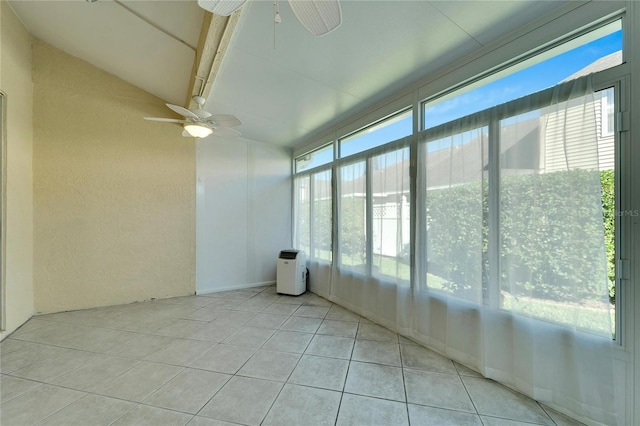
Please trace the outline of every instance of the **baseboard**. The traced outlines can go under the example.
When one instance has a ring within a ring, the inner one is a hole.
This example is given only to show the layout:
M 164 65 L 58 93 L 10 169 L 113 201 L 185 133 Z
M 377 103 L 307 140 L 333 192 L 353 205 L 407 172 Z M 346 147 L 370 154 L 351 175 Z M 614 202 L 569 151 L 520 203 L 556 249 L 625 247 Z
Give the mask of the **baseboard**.
M 9 331 L 7 330 L 1 330 L 0 333 L 0 342 L 4 341 L 7 338 L 17 331 L 23 326 L 30 320 L 35 316 L 31 315 L 27 320 L 14 329 Z
M 227 291 L 247 289 L 269 285 L 272 285 L 276 283 L 276 281 L 267 281 L 263 282 L 228 286 L 200 289 L 196 290 L 196 295 L 210 294 L 214 293 Z

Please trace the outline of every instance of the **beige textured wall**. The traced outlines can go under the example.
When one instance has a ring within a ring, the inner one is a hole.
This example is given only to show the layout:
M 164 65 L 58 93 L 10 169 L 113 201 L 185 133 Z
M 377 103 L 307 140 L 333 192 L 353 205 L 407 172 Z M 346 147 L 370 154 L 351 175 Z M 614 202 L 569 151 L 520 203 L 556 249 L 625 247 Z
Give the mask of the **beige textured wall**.
M 143 116 L 171 116 L 161 100 L 87 63 L 38 40 L 33 41 L 34 125 L 34 288 L 36 313 L 54 312 L 190 294 L 195 292 L 195 141 L 181 136 L 181 129 L 169 124 L 144 121 Z
M 31 38 L 6 1 L 0 1 L 0 34 L 0 88 L 6 95 L 6 158 L 5 178 L 6 189 L 3 201 L 6 213 L 4 226 L 5 238 L 5 299 L 4 307 L 5 331 L 0 334 L 0 340 L 21 325 L 33 314 L 33 199 L 32 158 L 33 146 L 32 123 Z

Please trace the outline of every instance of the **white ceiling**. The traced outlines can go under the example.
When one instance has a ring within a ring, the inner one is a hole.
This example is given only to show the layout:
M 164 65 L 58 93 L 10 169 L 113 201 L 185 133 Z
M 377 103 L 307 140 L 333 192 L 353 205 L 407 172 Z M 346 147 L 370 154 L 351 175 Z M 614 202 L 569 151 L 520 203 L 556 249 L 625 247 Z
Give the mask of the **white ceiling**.
M 283 146 L 293 146 L 345 119 L 347 114 L 355 114 L 437 70 L 562 5 L 565 1 L 418 1 L 342 0 L 343 25 L 330 34 L 316 38 L 306 32 L 285 2 L 279 6 L 283 22 L 276 27 L 276 46 L 274 50 L 273 2 L 255 0 L 245 5 L 207 103 L 207 109 L 213 113 L 235 114 L 244 123 L 238 128 L 246 138 Z M 204 11 L 193 0 L 173 1 L 149 0 L 98 0 L 95 4 L 80 0 L 13 1 L 9 2 L 32 34 L 170 102 L 184 105 Z
M 39 0 L 35 1 L 11 0 L 10 4 L 31 34 L 53 45 L 172 103 L 183 105 L 187 97 L 189 82 L 204 13 L 193 0 L 172 1 L 122 0 L 118 2 L 110 0 L 99 0 L 93 3 L 82 0 Z

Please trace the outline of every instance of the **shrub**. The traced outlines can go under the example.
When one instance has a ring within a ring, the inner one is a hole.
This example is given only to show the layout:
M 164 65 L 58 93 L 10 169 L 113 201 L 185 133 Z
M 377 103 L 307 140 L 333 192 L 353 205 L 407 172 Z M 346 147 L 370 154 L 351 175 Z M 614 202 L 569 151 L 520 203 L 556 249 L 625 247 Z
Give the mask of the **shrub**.
M 606 268 L 610 282 L 614 277 L 614 200 L 613 171 L 593 172 L 582 169 L 529 176 L 504 176 L 501 180 L 500 195 L 501 283 L 511 283 L 505 290 L 515 295 L 530 295 L 537 298 L 580 303 L 586 300 L 601 301 L 605 295 L 601 292 Z M 488 268 L 488 202 L 487 182 L 467 183 L 453 187 L 429 191 L 427 195 L 427 259 L 429 271 L 446 279 L 445 288 L 462 296 L 472 288 L 477 288 Z M 601 197 L 578 189 L 592 186 L 600 181 L 603 189 Z M 602 238 L 605 238 L 607 261 L 605 265 Z M 609 284 L 610 298 L 615 297 L 613 284 Z M 605 221 L 598 219 L 602 213 Z M 603 258 L 601 263 L 593 260 Z

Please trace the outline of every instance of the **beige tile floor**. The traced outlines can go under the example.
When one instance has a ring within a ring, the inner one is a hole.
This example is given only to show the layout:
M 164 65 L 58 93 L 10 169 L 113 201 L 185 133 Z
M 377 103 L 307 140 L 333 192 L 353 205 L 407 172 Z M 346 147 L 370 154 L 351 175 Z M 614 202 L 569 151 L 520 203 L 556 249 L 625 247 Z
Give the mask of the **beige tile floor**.
M 564 425 L 577 423 L 444 357 L 311 293 L 296 297 L 278 295 L 274 286 L 40 316 L 32 319 L 0 344 L 0 422 L 1 426 L 44 425 L 179 425 L 202 426 L 225 425 L 449 425 Z

